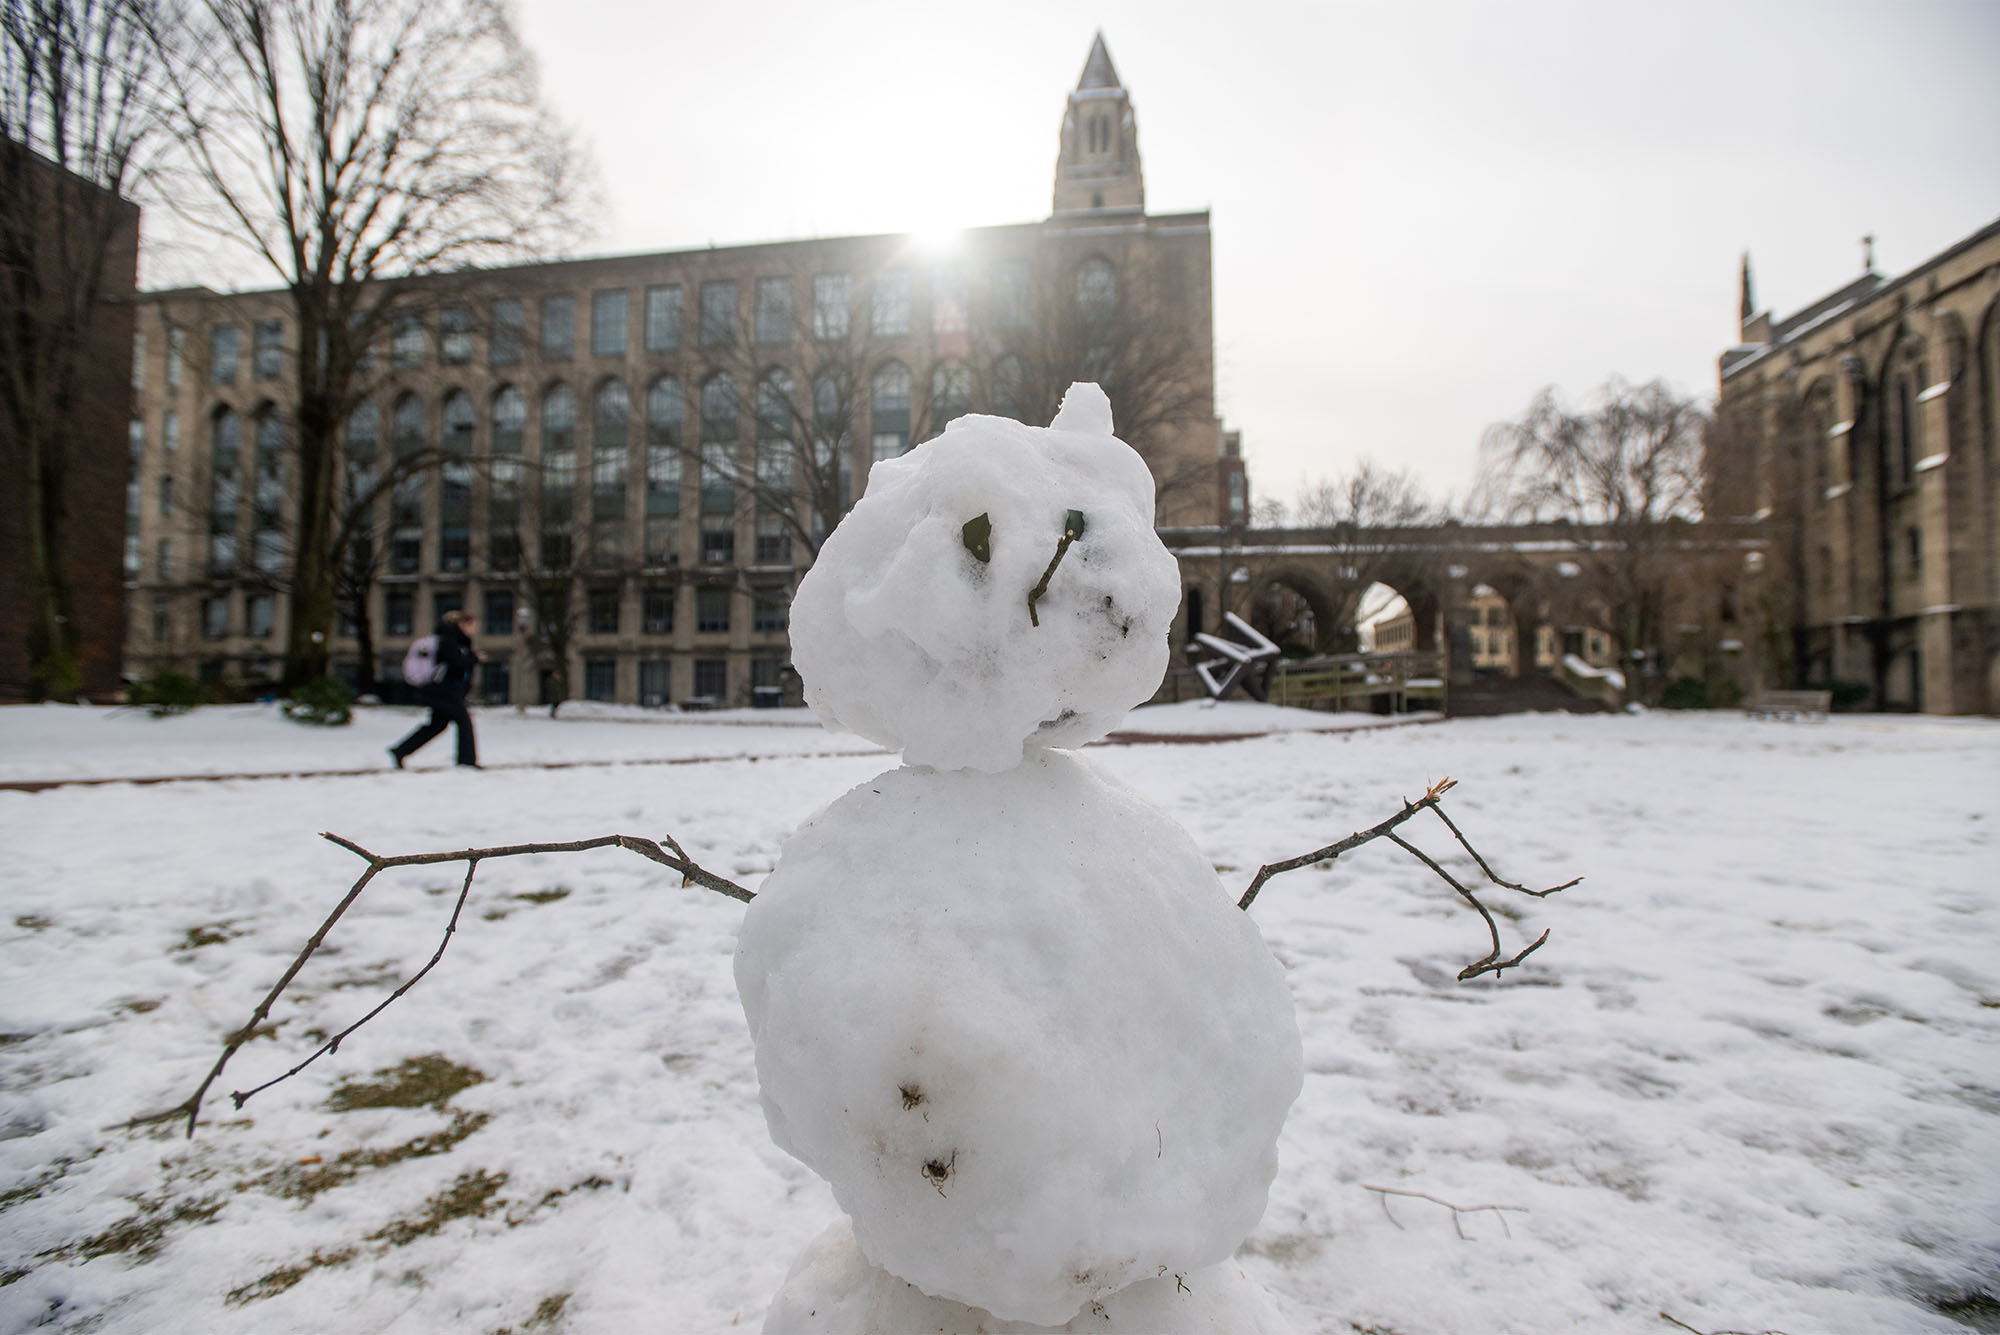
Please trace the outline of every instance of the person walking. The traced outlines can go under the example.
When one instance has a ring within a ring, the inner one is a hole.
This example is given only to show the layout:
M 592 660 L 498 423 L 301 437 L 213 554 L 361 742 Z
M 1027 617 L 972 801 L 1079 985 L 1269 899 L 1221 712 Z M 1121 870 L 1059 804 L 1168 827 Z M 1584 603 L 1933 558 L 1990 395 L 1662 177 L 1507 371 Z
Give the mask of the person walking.
M 405 760 L 452 724 L 456 729 L 456 765 L 478 769 L 476 743 L 467 700 L 474 664 L 484 659 L 474 648 L 471 639 L 477 619 L 469 612 L 453 611 L 439 621 L 435 634 L 434 681 L 417 683 L 418 700 L 430 708 L 429 719 L 392 748 L 389 753 L 396 768 L 403 769 Z

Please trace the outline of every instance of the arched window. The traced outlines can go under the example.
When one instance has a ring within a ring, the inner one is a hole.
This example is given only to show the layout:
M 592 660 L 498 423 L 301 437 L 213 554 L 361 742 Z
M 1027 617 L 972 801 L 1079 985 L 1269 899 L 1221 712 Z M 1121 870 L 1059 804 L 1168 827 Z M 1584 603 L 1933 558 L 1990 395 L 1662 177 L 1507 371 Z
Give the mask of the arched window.
M 992 411 L 997 415 L 1024 422 L 1029 420 L 1029 408 L 1026 364 L 1018 354 L 1009 353 L 1002 356 L 994 364 L 992 376 Z
M 488 567 L 497 573 L 519 569 L 521 546 L 522 455 L 526 413 L 525 397 L 517 387 L 506 385 L 495 391 L 492 402 L 492 460 L 488 480 L 487 525 L 489 540 Z
M 972 381 L 970 369 L 961 362 L 944 362 L 935 367 L 931 375 L 928 439 L 940 434 L 951 421 L 970 412 L 972 404 Z
M 238 510 L 242 488 L 241 420 L 233 410 L 223 407 L 216 410 L 211 423 L 210 565 L 215 574 L 235 571 L 238 557 Z
M 780 367 L 769 371 L 759 380 L 756 399 L 756 429 L 759 440 L 790 439 L 793 427 L 791 400 L 794 389 L 792 380 L 788 372 Z
M 541 446 L 545 463 L 554 455 L 573 453 L 576 447 L 575 431 L 576 423 L 576 395 L 567 385 L 556 384 L 544 392 L 541 407 Z
M 674 520 L 680 510 L 684 405 L 680 384 L 668 376 L 653 383 L 646 400 L 645 557 L 647 565 L 670 565 L 678 559 L 678 535 Z
M 392 444 L 396 454 L 402 456 L 418 452 L 426 447 L 427 426 L 425 410 L 421 400 L 415 394 L 406 392 L 397 399 L 392 410 Z
M 379 451 L 380 415 L 378 406 L 371 400 L 363 400 L 350 413 L 344 432 L 344 458 L 346 487 L 349 498 L 354 499 L 364 495 L 372 485 Z
M 871 457 L 877 461 L 898 456 L 909 450 L 911 426 L 911 374 L 903 362 L 891 360 L 877 369 L 871 380 Z
M 474 449 L 475 411 L 470 396 L 461 390 L 451 390 L 444 398 L 441 414 L 444 462 L 440 470 L 438 570 L 451 574 L 469 569 L 471 502 L 474 474 L 470 460 Z
M 395 574 L 413 574 L 419 571 L 424 522 L 424 476 L 422 471 L 402 462 L 423 451 L 428 445 L 426 414 L 422 401 L 413 393 L 403 393 L 394 403 L 391 414 L 392 449 L 403 471 L 394 484 L 391 494 L 389 569 Z
M 854 409 L 854 388 L 851 374 L 842 365 L 823 368 L 813 381 L 812 479 L 808 487 L 813 502 L 815 534 L 822 538 L 839 516 L 850 507 L 852 490 L 850 444 Z
M 597 390 L 593 419 L 593 449 L 600 457 L 606 449 L 624 450 L 627 446 L 630 406 L 629 393 L 624 383 L 618 380 L 608 380 Z
M 623 554 L 625 516 L 629 471 L 628 428 L 630 397 L 623 380 L 606 380 L 597 390 L 593 415 L 592 497 L 591 553 L 593 562 L 600 565 L 614 564 Z
M 1101 257 L 1094 256 L 1082 262 L 1076 271 L 1075 290 L 1078 317 L 1087 326 L 1107 325 L 1115 319 L 1117 303 L 1116 274 L 1111 262 Z
M 738 395 L 733 378 L 725 371 L 712 376 L 701 388 L 701 458 L 699 484 L 701 513 L 706 516 L 728 516 L 734 514 L 736 465 L 734 449 L 738 433 Z M 723 533 L 725 528 L 704 526 L 704 542 L 708 532 Z M 704 561 L 710 563 L 728 563 L 720 560 L 708 562 L 709 555 L 719 555 L 719 547 L 715 553 L 705 552 Z
M 284 567 L 282 515 L 284 500 L 284 460 L 286 448 L 286 430 L 283 416 L 272 403 L 260 406 L 255 423 L 255 483 L 252 518 L 252 564 L 257 571 L 274 575 Z
M 576 475 L 576 394 L 568 385 L 556 384 L 543 393 L 541 407 L 541 467 L 540 490 L 541 564 L 548 569 L 565 569 L 571 565 L 572 549 L 570 526 L 573 518 Z
M 469 458 L 473 451 L 475 420 L 475 412 L 470 396 L 461 390 L 452 390 L 446 396 L 442 406 L 443 451 L 448 457 Z
M 1898 375 L 1895 386 L 1896 438 L 1896 461 L 1897 479 L 1900 485 L 1907 486 L 1914 480 L 1915 466 L 1920 453 L 1920 416 L 1916 406 L 1916 391 L 1908 372 Z
M 786 563 L 790 557 L 790 537 L 783 517 L 795 488 L 792 397 L 795 388 L 790 374 L 782 368 L 774 368 L 760 379 L 757 392 L 757 433 L 755 468 L 757 500 L 755 563 L 765 565 Z
M 522 452 L 526 414 L 525 397 L 519 389 L 510 385 L 501 387 L 494 395 L 492 405 L 492 453 L 495 458 L 519 457 Z
M 664 377 L 654 383 L 648 393 L 646 411 L 646 438 L 649 447 L 679 447 L 683 437 L 684 404 L 682 390 L 678 382 L 670 377 Z
M 844 366 L 824 368 L 815 376 L 813 389 L 815 433 L 829 450 L 847 435 L 852 409 L 852 378 Z
M 704 442 L 734 442 L 737 437 L 737 394 L 733 378 L 726 371 L 713 375 L 703 386 L 701 392 L 701 437 Z
M 1806 461 L 1805 475 L 1809 494 L 1804 498 L 1809 509 L 1826 504 L 1826 494 L 1831 485 L 1830 450 L 1835 446 L 1829 434 L 1833 425 L 1834 412 L 1831 389 L 1823 382 L 1809 390 L 1805 399 L 1804 418 Z

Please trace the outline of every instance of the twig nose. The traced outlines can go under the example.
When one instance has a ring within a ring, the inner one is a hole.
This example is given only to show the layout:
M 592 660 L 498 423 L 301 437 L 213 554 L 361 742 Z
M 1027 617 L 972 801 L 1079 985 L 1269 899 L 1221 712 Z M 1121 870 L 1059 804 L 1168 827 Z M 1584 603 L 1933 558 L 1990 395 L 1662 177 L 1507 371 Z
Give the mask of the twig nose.
M 1085 518 L 1081 510 L 1066 511 L 1063 535 L 1049 564 L 1035 587 L 1028 595 L 1028 606 L 1032 626 L 1039 627 L 1036 605 L 1039 598 L 1046 593 L 1050 580 L 1068 548 L 1084 532 Z

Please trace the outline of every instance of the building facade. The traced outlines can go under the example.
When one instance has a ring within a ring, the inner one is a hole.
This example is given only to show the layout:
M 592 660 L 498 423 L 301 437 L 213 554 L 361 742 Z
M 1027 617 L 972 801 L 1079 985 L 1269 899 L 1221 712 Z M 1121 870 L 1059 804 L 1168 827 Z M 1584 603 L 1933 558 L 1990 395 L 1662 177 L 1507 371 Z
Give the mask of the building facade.
M 66 622 L 76 687 L 85 698 L 110 702 L 120 693 L 126 590 L 118 543 L 107 536 L 123 532 L 135 368 L 133 311 L 139 229 L 139 207 L 13 141 L 0 139 L 0 247 L 7 256 L 0 291 L 0 352 L 8 380 L 0 396 L 0 572 L 0 701 L 26 701 L 67 673 L 37 662 L 37 645 L 54 639 L 46 620 Z M 45 568 L 32 554 L 38 546 L 48 556 Z
M 974 229 L 943 249 L 903 235 L 832 238 L 540 264 L 405 280 L 343 442 L 353 539 L 343 551 L 343 611 L 330 648 L 335 671 L 360 686 L 394 686 L 405 645 L 454 608 L 480 616 L 483 700 L 533 705 L 558 698 L 737 705 L 799 697 L 788 663 L 786 608 L 799 576 L 876 461 L 903 453 L 969 411 L 1046 423 L 1071 379 L 1099 379 L 1111 394 L 1120 432 L 1154 468 L 1161 522 L 1214 523 L 1247 493 L 1215 413 L 1208 213 L 1145 214 L 1134 115 L 1099 37 L 1063 118 L 1051 216 L 1040 222 Z M 286 637 L 293 345 L 287 293 L 151 293 L 139 304 L 140 387 L 133 426 L 139 487 L 128 579 L 133 606 L 125 669 L 135 678 L 166 670 L 251 684 L 274 676 Z
M 1763 681 L 1772 687 L 1847 682 L 1866 687 L 1874 707 L 1951 714 L 2000 712 L 2000 460 L 1996 460 L 1996 417 L 2000 411 L 2000 227 L 1999 220 L 1897 278 L 1877 274 L 1870 263 L 1861 277 L 1786 319 L 1755 309 L 1747 257 L 1743 274 L 1740 342 L 1721 357 L 1717 436 L 1708 460 L 1709 517 L 1756 519 L 1770 539 L 1761 621 L 1777 629 L 1760 651 Z

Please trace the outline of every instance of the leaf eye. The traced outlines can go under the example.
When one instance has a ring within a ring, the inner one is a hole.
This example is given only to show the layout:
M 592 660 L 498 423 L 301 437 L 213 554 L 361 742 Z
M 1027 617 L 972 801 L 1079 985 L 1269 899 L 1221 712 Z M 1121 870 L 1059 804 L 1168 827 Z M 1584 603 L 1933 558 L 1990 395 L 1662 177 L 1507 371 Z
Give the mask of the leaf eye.
M 992 526 L 989 514 L 983 513 L 964 523 L 962 530 L 963 545 L 982 564 L 990 563 L 991 549 L 990 545 Z

